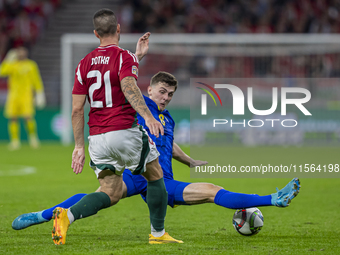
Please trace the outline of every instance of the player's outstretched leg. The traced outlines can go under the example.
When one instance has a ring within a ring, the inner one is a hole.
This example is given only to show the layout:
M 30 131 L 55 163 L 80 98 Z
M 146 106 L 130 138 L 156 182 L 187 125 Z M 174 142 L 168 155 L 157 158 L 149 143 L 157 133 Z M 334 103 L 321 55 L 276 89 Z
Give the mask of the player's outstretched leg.
M 70 222 L 67 213 L 68 209 L 60 208 L 62 207 L 57 207 L 53 212 L 53 216 L 54 222 L 53 220 L 52 238 L 53 242 L 57 245 L 65 244 L 66 240 L 66 234 L 68 229 L 70 225 Z
M 287 207 L 293 198 L 294 198 L 298 195 L 300 188 L 300 182 L 298 178 L 294 178 L 283 188 L 280 190 L 279 191 L 277 187 L 277 192 L 272 194 L 272 198 L 271 203 L 276 206 L 279 207 Z
M 182 192 L 183 194 L 183 200 L 188 204 L 200 204 L 209 202 L 213 202 L 218 205 L 231 209 L 238 209 L 254 207 L 267 206 L 273 206 L 284 207 L 288 206 L 289 202 L 298 194 L 300 187 L 300 183 L 298 179 L 294 178 L 286 187 L 276 193 L 270 195 L 260 196 L 256 194 L 248 194 L 231 192 L 210 183 L 192 183 L 186 186 Z
M 68 208 L 77 203 L 83 196 L 87 195 L 83 193 L 79 193 L 52 207 L 48 209 L 43 210 L 43 211 L 27 213 L 21 215 L 16 218 L 12 223 L 12 228 L 15 230 L 21 230 L 31 226 L 39 224 L 50 221 L 52 218 L 54 209 L 57 207 Z
M 52 238 L 55 244 L 58 245 L 65 244 L 67 231 L 70 225 L 76 220 L 94 215 L 99 211 L 117 203 L 122 196 L 123 192 L 123 183 L 122 176 L 117 175 L 110 170 L 102 170 L 98 175 L 98 179 L 100 184 L 100 188 L 104 192 L 96 192 L 88 194 L 75 204 L 68 209 L 57 207 L 53 213 L 54 221 L 53 223 Z

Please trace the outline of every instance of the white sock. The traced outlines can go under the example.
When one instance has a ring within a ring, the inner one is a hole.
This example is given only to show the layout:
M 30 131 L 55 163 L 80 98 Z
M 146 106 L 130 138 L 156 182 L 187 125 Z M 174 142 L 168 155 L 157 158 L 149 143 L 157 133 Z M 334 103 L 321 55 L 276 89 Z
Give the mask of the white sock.
M 75 219 L 74 220 L 74 215 L 72 213 L 70 209 L 67 210 L 67 214 L 70 224 L 72 224 L 73 223 Z
M 151 234 L 155 237 L 160 237 L 164 235 L 165 233 L 165 229 L 164 229 L 161 231 L 156 231 L 152 225 L 151 223 Z

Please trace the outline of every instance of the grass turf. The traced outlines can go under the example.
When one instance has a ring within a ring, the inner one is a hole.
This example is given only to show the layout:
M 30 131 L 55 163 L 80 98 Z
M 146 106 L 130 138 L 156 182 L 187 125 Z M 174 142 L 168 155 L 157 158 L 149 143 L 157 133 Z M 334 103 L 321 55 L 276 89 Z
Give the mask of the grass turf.
M 301 179 L 302 191 L 289 208 L 264 207 L 260 208 L 264 216 L 264 226 L 258 235 L 247 237 L 242 236 L 233 229 L 232 216 L 235 211 L 211 204 L 192 206 L 181 206 L 174 209 L 168 207 L 166 222 L 166 229 L 173 237 L 184 240 L 184 244 L 148 245 L 149 223 L 147 206 L 139 196 L 122 200 L 115 206 L 99 212 L 97 215 L 75 222 L 68 231 L 67 242 L 65 246 L 55 246 L 51 239 L 52 222 L 42 224 L 19 231 L 12 230 L 11 223 L 14 218 L 23 213 L 42 210 L 60 202 L 74 194 L 92 192 L 99 186 L 92 171 L 87 165 L 81 175 L 75 175 L 70 168 L 72 147 L 66 147 L 56 144 L 43 144 L 38 150 L 31 150 L 26 144 L 19 151 L 9 152 L 5 144 L 0 144 L 1 161 L 0 166 L 0 254 L 152 254 L 272 254 L 338 254 L 340 249 L 338 215 L 340 207 L 339 195 L 340 191 L 340 179 Z M 265 195 L 275 192 L 275 186 L 282 188 L 290 179 L 191 179 L 189 169 L 174 161 L 174 174 L 177 180 L 192 182 L 211 182 L 232 191 Z M 282 153 L 282 149 L 273 147 L 271 151 L 274 155 Z M 245 148 L 243 152 L 251 154 L 259 148 Z M 324 148 L 313 148 L 316 154 L 324 153 Z M 228 157 L 236 158 L 238 154 L 231 149 Z M 88 156 L 85 163 L 88 165 Z M 313 158 L 309 152 L 308 157 Z

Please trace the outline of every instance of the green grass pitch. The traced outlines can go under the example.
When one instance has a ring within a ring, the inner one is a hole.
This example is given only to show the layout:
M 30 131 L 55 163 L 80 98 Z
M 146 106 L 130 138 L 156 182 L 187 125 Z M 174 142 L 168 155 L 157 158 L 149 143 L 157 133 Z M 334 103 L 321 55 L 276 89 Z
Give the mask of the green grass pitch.
M 233 229 L 232 218 L 234 211 L 212 204 L 192 206 L 180 206 L 174 209 L 168 207 L 166 222 L 166 230 L 174 237 L 183 240 L 185 244 L 148 245 L 148 235 L 150 230 L 147 204 L 138 196 L 122 200 L 115 206 L 99 212 L 96 216 L 77 221 L 69 228 L 66 245 L 56 247 L 51 240 L 52 221 L 19 231 L 12 230 L 11 223 L 14 218 L 23 213 L 45 209 L 77 193 L 89 193 L 97 189 L 98 183 L 93 172 L 88 166 L 89 157 L 86 161 L 86 166 L 82 174 L 76 176 L 70 168 L 72 147 L 66 147 L 56 144 L 42 144 L 41 148 L 32 151 L 26 144 L 20 150 L 12 152 L 7 150 L 6 144 L 2 143 L 0 147 L 1 160 L 0 169 L 0 254 L 199 254 L 340 254 L 340 226 L 339 222 L 340 200 L 340 179 L 301 179 L 301 192 L 288 208 L 266 207 L 260 208 L 264 216 L 264 226 L 258 235 L 247 237 L 242 236 Z M 177 180 L 192 182 L 211 182 L 231 191 L 264 195 L 273 193 L 276 187 L 282 188 L 290 179 L 190 179 L 190 172 L 188 168 L 174 162 L 174 174 Z M 282 148 L 272 148 L 273 155 L 281 152 Z M 324 148 L 312 150 L 319 155 L 324 153 Z M 249 153 L 257 148 L 247 148 Z M 229 157 L 238 157 L 230 152 Z M 253 162 L 247 162 L 250 166 Z

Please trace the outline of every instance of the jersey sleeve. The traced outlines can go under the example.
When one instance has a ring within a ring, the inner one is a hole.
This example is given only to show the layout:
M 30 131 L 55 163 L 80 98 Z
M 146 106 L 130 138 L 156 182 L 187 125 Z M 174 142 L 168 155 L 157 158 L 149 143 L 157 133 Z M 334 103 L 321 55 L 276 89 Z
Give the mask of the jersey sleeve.
M 119 77 L 120 81 L 124 78 L 130 76 L 134 77 L 137 81 L 138 75 L 138 70 L 139 64 L 138 59 L 136 55 L 128 51 L 122 51 L 120 55 L 120 62 Z
M 85 95 L 88 93 L 87 88 L 84 84 L 83 81 L 84 80 L 83 77 L 84 74 L 82 73 L 84 72 L 82 69 L 83 63 L 81 60 L 77 67 L 75 73 L 74 85 L 73 87 L 72 94 L 76 94 Z
M 11 74 L 14 69 L 13 66 L 14 66 L 12 62 L 4 60 L 1 64 L 0 67 L 0 76 L 7 76 Z
M 37 63 L 32 61 L 32 75 L 31 73 L 32 81 L 33 85 L 36 92 L 39 93 L 44 91 L 43 83 L 41 77 Z

